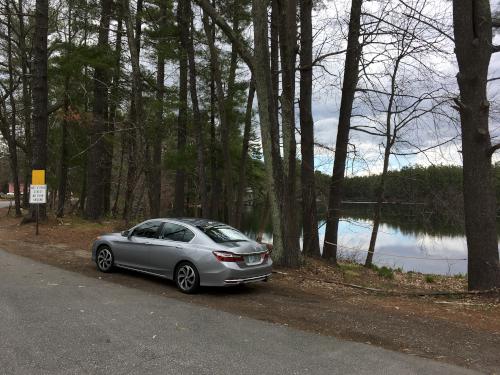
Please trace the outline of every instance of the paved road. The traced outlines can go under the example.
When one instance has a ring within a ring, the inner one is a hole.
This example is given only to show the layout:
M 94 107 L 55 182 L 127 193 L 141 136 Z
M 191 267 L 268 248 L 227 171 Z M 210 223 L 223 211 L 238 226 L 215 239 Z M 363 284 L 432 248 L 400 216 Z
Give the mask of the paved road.
M 0 200 L 0 208 L 2 208 L 9 207 L 10 201 L 6 200 Z
M 363 344 L 348 342 L 303 332 L 186 303 L 65 271 L 0 251 L 0 373 L 5 374 L 216 374 L 329 374 L 473 374 L 464 369 Z

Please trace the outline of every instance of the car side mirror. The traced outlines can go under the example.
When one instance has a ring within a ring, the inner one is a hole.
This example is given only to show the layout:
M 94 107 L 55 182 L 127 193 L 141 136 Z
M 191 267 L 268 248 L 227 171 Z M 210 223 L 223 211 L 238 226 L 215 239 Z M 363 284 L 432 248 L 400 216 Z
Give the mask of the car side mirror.
M 131 237 L 129 236 L 130 232 L 129 230 L 128 230 L 121 232 L 121 235 L 124 237 L 128 237 L 126 238 Z

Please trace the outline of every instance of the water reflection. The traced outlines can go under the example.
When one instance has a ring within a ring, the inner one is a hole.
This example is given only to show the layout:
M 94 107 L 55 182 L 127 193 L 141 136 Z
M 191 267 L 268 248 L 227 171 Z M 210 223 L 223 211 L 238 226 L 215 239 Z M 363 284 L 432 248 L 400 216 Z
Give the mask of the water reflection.
M 457 218 L 437 216 L 422 209 L 394 208 L 384 209 L 383 218 L 378 237 L 374 258 L 374 264 L 381 266 L 385 265 L 395 268 L 400 267 L 406 271 L 448 275 L 463 274 L 467 273 L 467 248 L 462 224 Z M 347 208 L 340 224 L 339 231 L 340 255 L 364 263 L 369 243 L 372 227 L 371 218 L 371 210 L 367 208 Z M 256 238 L 259 232 L 263 229 L 263 241 L 272 242 L 272 228 L 270 223 L 266 223 L 262 229 L 262 218 L 266 216 L 262 209 L 256 208 L 248 208 L 244 215 L 243 230 L 252 238 Z M 319 224 L 320 247 L 323 245 L 325 230 L 324 219 Z

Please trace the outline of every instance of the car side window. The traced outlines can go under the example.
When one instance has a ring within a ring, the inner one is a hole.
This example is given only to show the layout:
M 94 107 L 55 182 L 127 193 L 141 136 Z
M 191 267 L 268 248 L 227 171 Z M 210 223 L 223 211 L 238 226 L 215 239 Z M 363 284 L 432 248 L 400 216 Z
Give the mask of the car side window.
M 135 236 L 145 238 L 158 238 L 159 230 L 162 224 L 162 222 L 161 221 L 153 220 L 154 221 L 149 221 L 142 224 L 134 229 L 133 234 Z
M 165 223 L 160 238 L 173 241 L 184 242 L 189 242 L 194 237 L 194 233 L 185 227 L 183 226 L 171 223 Z

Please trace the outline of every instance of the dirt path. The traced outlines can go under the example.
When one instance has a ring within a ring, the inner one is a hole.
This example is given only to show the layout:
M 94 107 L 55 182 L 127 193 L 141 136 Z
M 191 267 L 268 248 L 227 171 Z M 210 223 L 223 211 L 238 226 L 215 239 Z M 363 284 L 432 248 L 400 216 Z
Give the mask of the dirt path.
M 62 223 L 52 222 L 41 227 L 41 235 L 35 239 L 32 225 L 18 226 L 19 219 L 5 218 L 5 213 L 0 209 L 0 249 L 95 278 L 100 278 L 147 291 L 152 294 L 167 296 L 245 316 L 282 324 L 317 333 L 376 345 L 410 354 L 441 360 L 494 374 L 500 374 L 500 303 L 498 295 L 486 297 L 473 297 L 462 299 L 383 296 L 342 286 L 309 280 L 308 276 L 319 267 L 307 268 L 298 271 L 282 270 L 283 274 L 276 274 L 270 283 L 231 288 L 210 288 L 195 296 L 187 296 L 178 292 L 172 282 L 131 272 L 121 271 L 111 274 L 98 273 L 90 258 L 90 244 L 97 234 L 111 230 L 116 223 L 92 224 L 81 222 Z M 383 286 L 383 279 L 377 287 Z M 331 275 L 334 280 L 339 275 Z M 325 277 L 324 273 L 316 277 Z

